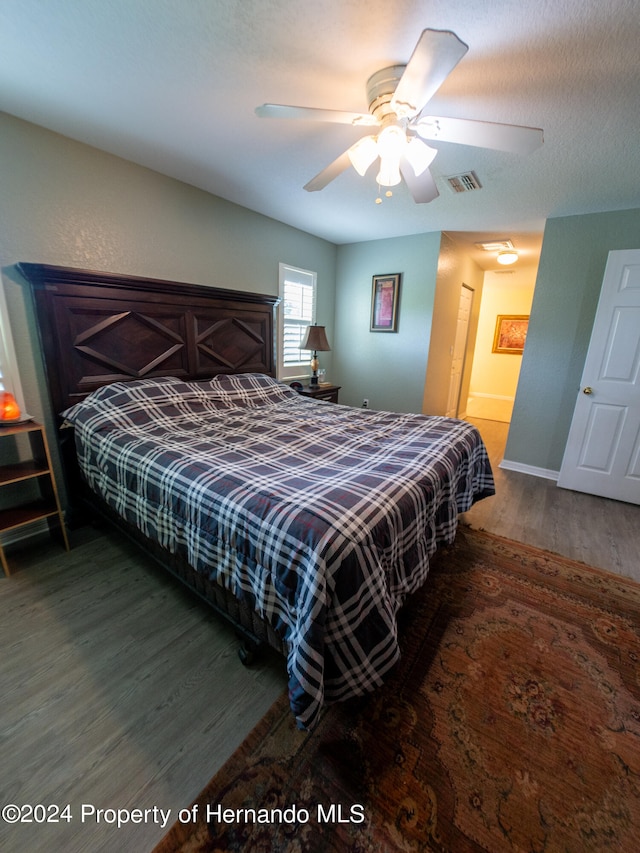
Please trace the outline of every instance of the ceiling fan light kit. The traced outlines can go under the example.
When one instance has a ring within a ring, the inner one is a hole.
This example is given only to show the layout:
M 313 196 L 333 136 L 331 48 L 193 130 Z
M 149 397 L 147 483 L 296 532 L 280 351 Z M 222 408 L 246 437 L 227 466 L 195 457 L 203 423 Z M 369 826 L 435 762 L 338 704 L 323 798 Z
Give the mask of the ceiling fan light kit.
M 400 168 L 404 158 L 413 170 L 415 176 L 418 177 L 426 170 L 437 154 L 437 150 L 432 148 L 417 138 L 407 138 L 406 131 L 400 123 L 388 123 L 377 136 L 365 136 L 352 146 L 347 152 L 350 162 L 360 176 L 364 176 L 371 165 L 379 158 L 380 165 L 376 180 L 380 186 L 395 186 L 401 182 Z
M 452 32 L 424 29 L 407 65 L 388 66 L 372 75 L 366 85 L 369 114 L 271 104 L 255 108 L 259 117 L 300 119 L 349 124 L 355 127 L 381 127 L 377 135 L 364 136 L 304 186 L 310 192 L 321 190 L 352 165 L 361 177 L 378 158 L 380 162 L 376 180 L 380 186 L 396 186 L 403 178 L 416 203 L 428 203 L 440 195 L 429 167 L 438 151 L 424 143 L 423 139 L 469 145 L 522 154 L 529 154 L 543 143 L 543 131 L 537 128 L 445 117 L 422 115 L 424 108 L 467 51 L 469 47 Z
M 353 145 L 347 152 L 352 165 L 360 176 L 364 176 L 368 169 L 378 156 L 378 147 L 374 136 L 365 136 Z

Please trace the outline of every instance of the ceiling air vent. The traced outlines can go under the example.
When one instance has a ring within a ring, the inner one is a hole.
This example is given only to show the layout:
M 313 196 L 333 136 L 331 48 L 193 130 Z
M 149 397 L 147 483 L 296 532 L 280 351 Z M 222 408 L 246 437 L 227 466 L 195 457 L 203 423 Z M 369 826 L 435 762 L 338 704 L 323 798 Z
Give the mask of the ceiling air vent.
M 458 193 L 481 189 L 482 186 L 474 172 L 468 172 L 457 175 L 447 177 L 447 181 L 454 192 Z
M 476 242 L 475 246 L 479 249 L 489 252 L 497 252 L 515 249 L 513 243 L 510 239 L 504 239 L 502 240 L 497 240 L 489 242 Z

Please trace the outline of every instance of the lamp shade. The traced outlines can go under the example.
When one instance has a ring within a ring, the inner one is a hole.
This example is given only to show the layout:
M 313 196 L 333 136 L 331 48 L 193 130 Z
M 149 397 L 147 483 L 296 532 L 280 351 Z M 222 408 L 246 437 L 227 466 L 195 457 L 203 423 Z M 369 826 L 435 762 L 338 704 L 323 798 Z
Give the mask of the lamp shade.
M 325 326 L 312 325 L 308 326 L 303 340 L 299 349 L 314 351 L 330 351 L 330 347 L 326 335 Z

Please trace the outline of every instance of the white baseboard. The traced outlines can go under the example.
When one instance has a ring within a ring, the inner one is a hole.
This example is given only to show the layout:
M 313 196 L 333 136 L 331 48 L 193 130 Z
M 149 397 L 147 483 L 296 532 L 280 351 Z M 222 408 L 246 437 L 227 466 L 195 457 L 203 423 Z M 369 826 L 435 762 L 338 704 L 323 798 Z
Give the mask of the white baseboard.
M 494 400 L 505 401 L 513 403 L 516 397 L 513 396 L 492 394 L 476 392 L 470 392 L 468 396 L 471 398 L 486 399 Z
M 537 467 L 504 459 L 499 464 L 500 468 L 530 475 L 546 479 L 557 481 L 559 476 L 559 471 Z
M 470 417 L 476 417 L 482 419 L 494 420 L 506 422 L 510 421 L 513 409 L 514 402 L 514 398 L 502 395 L 475 393 L 469 393 L 466 403 L 466 414 Z

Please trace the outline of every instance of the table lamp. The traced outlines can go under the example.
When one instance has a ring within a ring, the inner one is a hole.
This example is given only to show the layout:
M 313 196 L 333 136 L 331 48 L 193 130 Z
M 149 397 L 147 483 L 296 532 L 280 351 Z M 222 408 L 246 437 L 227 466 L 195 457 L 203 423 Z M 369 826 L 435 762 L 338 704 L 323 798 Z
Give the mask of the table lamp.
M 300 347 L 301 350 L 307 350 L 312 351 L 311 367 L 312 373 L 310 380 L 310 386 L 318 386 L 318 378 L 317 373 L 319 364 L 317 356 L 317 352 L 324 351 L 330 351 L 330 347 L 326 335 L 325 327 L 313 324 L 307 327 L 305 335 Z

